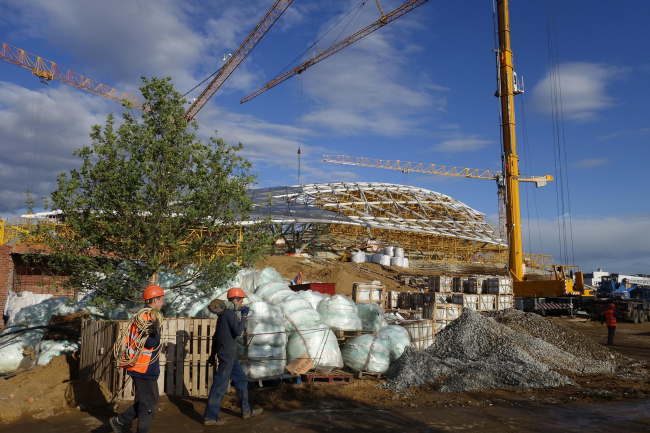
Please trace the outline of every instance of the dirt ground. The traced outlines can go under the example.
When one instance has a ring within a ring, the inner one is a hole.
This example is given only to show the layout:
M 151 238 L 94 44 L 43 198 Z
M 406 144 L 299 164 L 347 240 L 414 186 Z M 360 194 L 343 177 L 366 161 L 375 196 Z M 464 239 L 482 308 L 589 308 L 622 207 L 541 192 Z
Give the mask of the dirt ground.
M 349 262 L 312 260 L 303 258 L 287 256 L 270 256 L 259 260 L 256 269 L 262 269 L 266 267 L 273 267 L 284 277 L 293 280 L 299 272 L 303 272 L 303 282 L 313 282 L 336 283 L 336 293 L 351 296 L 354 282 L 370 282 L 374 280 L 380 281 L 390 291 L 402 291 L 413 290 L 411 286 L 404 285 L 396 281 L 400 273 L 423 274 L 425 273 L 411 268 L 388 267 L 371 263 L 364 263 L 358 264 Z
M 582 376 L 561 372 L 573 378 L 577 385 L 538 390 L 487 390 L 457 394 L 436 392 L 434 384 L 397 393 L 380 388 L 382 380 L 367 378 L 355 380 L 349 385 L 282 385 L 278 387 L 251 390 L 250 405 L 265 408 L 261 417 L 244 421 L 240 419 L 236 395 L 232 392 L 224 399 L 222 415 L 229 423 L 218 430 L 233 431 L 245 428 L 251 432 L 284 431 L 317 432 L 369 430 L 390 431 L 440 432 L 456 430 L 483 431 L 650 431 L 650 381 L 625 380 L 610 375 Z M 48 365 L 0 382 L 0 428 L 10 428 L 12 432 L 40 432 L 87 431 L 106 433 L 111 431 L 106 422 L 111 415 L 126 408 L 128 404 L 112 405 L 98 383 L 76 381 L 77 360 L 73 357 L 57 357 Z M 336 282 L 338 293 L 350 294 L 353 282 L 364 282 L 378 279 L 392 290 L 409 290 L 404 286 L 389 278 L 361 270 L 354 266 L 392 276 L 398 275 L 373 264 L 352 265 L 330 261 L 327 266 L 292 257 L 272 257 L 258 264 L 258 268 L 272 266 L 287 278 L 302 271 L 306 281 Z M 162 396 L 152 431 L 216 431 L 215 427 L 203 427 L 201 422 L 206 400 L 199 398 L 179 398 Z M 626 356 L 650 363 L 650 321 L 642 324 L 619 324 L 614 346 L 608 347 Z M 550 318 L 546 319 L 556 321 L 603 344 L 606 340 L 607 327 L 583 318 Z

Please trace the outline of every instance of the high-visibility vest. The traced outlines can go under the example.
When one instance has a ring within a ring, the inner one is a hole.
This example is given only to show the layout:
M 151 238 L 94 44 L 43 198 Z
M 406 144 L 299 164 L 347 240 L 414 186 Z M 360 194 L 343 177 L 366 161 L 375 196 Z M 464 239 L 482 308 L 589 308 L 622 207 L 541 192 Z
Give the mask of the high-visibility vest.
M 125 367 L 127 371 L 132 371 L 140 373 L 146 373 L 153 355 L 155 348 L 149 348 L 145 345 L 140 355 L 134 364 L 129 365 Z M 123 355 L 123 360 L 132 360 L 137 354 L 137 341 L 140 337 L 137 326 L 134 322 L 130 328 L 126 340 L 126 351 Z M 142 319 L 147 322 L 154 322 L 152 315 L 148 312 L 143 312 Z
M 616 326 L 616 319 L 614 309 L 609 309 L 605 311 L 605 321 L 607 326 Z

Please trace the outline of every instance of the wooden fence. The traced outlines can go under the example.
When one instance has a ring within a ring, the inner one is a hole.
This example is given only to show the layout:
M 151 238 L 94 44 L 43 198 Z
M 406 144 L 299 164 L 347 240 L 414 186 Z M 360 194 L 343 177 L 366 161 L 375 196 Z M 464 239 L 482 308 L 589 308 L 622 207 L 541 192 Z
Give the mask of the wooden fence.
M 211 385 L 215 368 L 206 364 L 210 354 L 211 338 L 216 326 L 217 319 L 179 318 L 177 319 L 164 319 L 161 339 L 159 388 L 162 394 L 182 396 L 206 397 Z M 116 399 L 133 399 L 133 389 L 131 380 L 124 369 L 116 367 L 113 346 L 121 330 L 128 325 L 128 321 L 112 321 L 84 320 L 82 326 L 80 372 L 80 379 L 102 381 Z

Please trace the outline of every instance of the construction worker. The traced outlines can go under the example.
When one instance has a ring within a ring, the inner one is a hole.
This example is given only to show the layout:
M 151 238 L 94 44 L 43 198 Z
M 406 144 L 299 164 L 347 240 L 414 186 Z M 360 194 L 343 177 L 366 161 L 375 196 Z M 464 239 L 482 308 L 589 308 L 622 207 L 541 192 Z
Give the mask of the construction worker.
M 608 330 L 608 338 L 607 345 L 614 345 L 614 339 L 616 328 L 617 319 L 619 318 L 619 315 L 615 307 L 616 307 L 614 303 L 610 303 L 604 313 L 604 317 L 600 324 L 606 323 Z
M 218 318 L 215 332 L 212 339 L 211 355 L 207 362 L 211 365 L 215 365 L 215 357 L 218 358 L 218 368 L 211 387 L 204 415 L 204 425 L 208 426 L 225 424 L 226 420 L 218 418 L 221 403 L 226 393 L 230 380 L 232 379 L 240 401 L 242 418 L 246 419 L 260 414 L 262 409 L 251 409 L 248 400 L 248 378 L 241 367 L 237 358 L 237 347 L 236 338 L 243 333 L 249 311 L 249 307 L 243 307 L 243 301 L 246 296 L 242 288 L 230 288 L 227 293 L 228 300 L 233 303 L 235 308 L 241 310 L 241 320 L 238 321 L 236 313 L 234 309 L 225 309 L 216 303 L 210 305 L 210 310 L 217 314 L 222 311 Z
M 295 277 L 294 281 L 294 285 L 302 284 L 302 272 L 298 272 L 300 273 Z
M 144 347 L 137 360 L 131 365 L 126 367 L 127 373 L 132 379 L 135 389 L 135 397 L 133 405 L 115 417 L 110 418 L 109 423 L 114 433 L 122 433 L 124 425 L 130 423 L 137 418 L 138 422 L 137 433 L 145 433 L 149 431 L 154 418 L 159 397 L 159 391 L 157 382 L 160 372 L 158 357 L 162 330 L 159 311 L 164 303 L 164 292 L 162 288 L 156 285 L 150 285 L 144 290 L 143 298 L 146 307 L 137 314 L 146 325 L 145 329 L 146 335 L 140 335 L 137 323 L 133 321 L 127 339 L 127 346 L 131 347 L 131 343 L 146 336 Z

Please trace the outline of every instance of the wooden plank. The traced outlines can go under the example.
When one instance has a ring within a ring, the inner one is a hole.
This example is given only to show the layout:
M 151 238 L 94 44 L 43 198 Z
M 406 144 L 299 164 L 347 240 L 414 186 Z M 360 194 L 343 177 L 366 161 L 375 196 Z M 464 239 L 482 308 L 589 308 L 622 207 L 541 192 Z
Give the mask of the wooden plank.
M 185 324 L 184 319 L 177 319 L 176 342 L 175 372 L 175 395 L 179 396 L 183 396 L 184 384 L 183 380 L 184 378 L 184 367 L 183 363 L 184 359 L 184 340 Z
M 175 367 L 177 343 L 176 339 L 177 325 L 177 319 L 171 319 L 167 321 L 168 333 L 168 344 L 166 364 L 166 387 L 165 391 L 167 395 L 175 395 Z
M 197 341 L 198 339 L 198 352 L 197 357 L 198 367 L 197 371 L 198 373 L 196 395 L 200 397 L 205 396 L 206 383 L 205 379 L 207 372 L 205 358 L 206 360 L 205 349 L 207 344 L 206 337 L 208 319 L 201 319 L 199 323 Z
M 198 385 L 198 380 L 200 376 L 200 372 L 199 371 L 201 367 L 200 362 L 200 334 L 199 330 L 201 322 L 201 319 L 193 319 L 192 324 L 192 355 L 191 359 L 192 359 L 191 396 L 199 396 Z
M 183 396 L 191 396 L 191 383 L 190 372 L 192 367 L 191 356 L 191 345 L 192 319 L 188 318 L 184 320 L 183 347 L 183 361 L 182 365 L 183 371 L 182 378 L 183 376 Z
M 210 351 L 211 353 L 212 343 L 211 337 L 216 330 L 216 326 L 218 319 L 214 319 L 214 320 L 210 322 L 210 325 L 208 329 L 208 333 L 209 339 L 207 340 L 207 344 L 206 349 L 209 357 Z M 208 371 L 207 380 L 207 393 L 209 394 L 213 381 L 214 374 L 215 370 L 215 366 L 207 366 Z
M 160 369 L 160 373 L 157 381 L 160 394 L 164 394 L 165 390 L 164 383 L 165 385 L 166 363 L 166 358 L 167 360 L 166 351 L 168 343 L 167 338 L 167 328 L 166 324 L 167 320 L 163 319 L 163 328 L 161 332 L 161 346 L 158 360 Z

